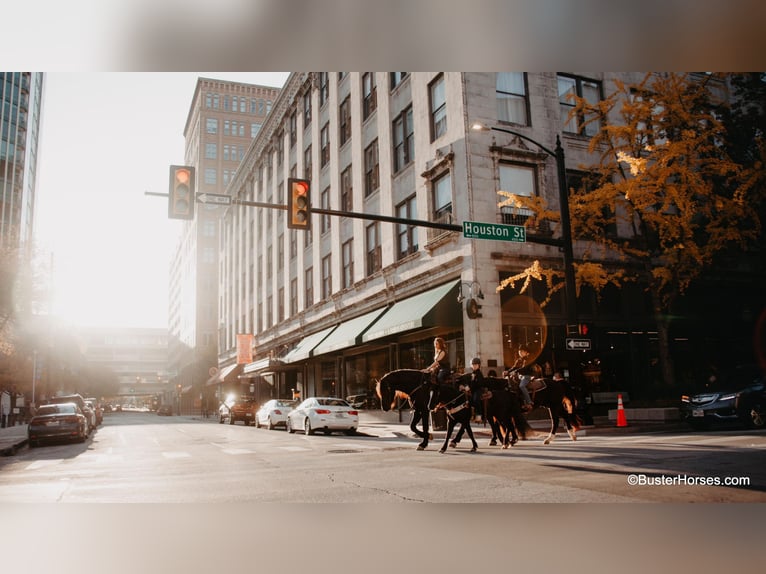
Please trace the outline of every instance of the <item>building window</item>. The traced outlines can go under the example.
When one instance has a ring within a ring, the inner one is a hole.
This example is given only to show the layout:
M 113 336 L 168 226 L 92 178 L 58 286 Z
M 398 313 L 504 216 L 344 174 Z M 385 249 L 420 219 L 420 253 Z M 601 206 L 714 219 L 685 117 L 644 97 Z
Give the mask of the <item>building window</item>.
M 324 167 L 330 160 L 330 151 L 329 122 L 324 125 L 321 131 L 320 137 L 321 151 L 321 156 L 320 167 Z
M 439 75 L 429 86 L 430 121 L 431 133 L 431 141 L 434 141 L 446 133 L 447 127 L 447 120 L 445 82 L 443 75 Z
M 204 220 L 203 225 L 203 235 L 206 237 L 216 237 L 216 232 L 217 222 L 214 220 Z
M 353 211 L 352 171 L 352 166 L 350 165 L 341 173 L 340 184 L 340 208 L 344 211 Z
M 433 221 L 447 223 L 451 223 L 452 219 L 452 200 L 451 177 L 450 172 L 447 172 L 434 180 L 432 186 L 434 213 Z
M 314 301 L 313 292 L 313 266 L 306 269 L 304 274 L 305 296 L 305 300 L 304 305 L 306 309 L 312 305 Z
M 401 259 L 418 250 L 418 245 L 417 226 L 402 224 L 397 224 L 397 259 Z M 416 219 L 417 211 L 416 195 L 412 196 L 400 204 L 396 206 L 396 216 L 400 218 L 411 219 Z
M 534 167 L 514 164 L 499 164 L 499 190 L 521 196 L 532 197 L 536 195 L 536 173 Z M 504 206 L 500 208 L 501 210 L 501 218 L 503 223 L 513 225 L 523 225 L 527 218 L 532 215 L 532 210 L 509 206 Z M 506 197 L 498 195 L 498 201 L 503 201 Z
M 320 204 L 322 209 L 329 210 L 330 208 L 330 187 L 328 187 L 320 193 Z M 326 214 L 320 214 L 321 222 L 321 233 L 324 233 L 330 230 L 331 224 L 331 216 Z
M 303 123 L 304 131 L 310 125 L 311 119 L 312 108 L 311 101 L 311 91 L 307 90 L 303 95 L 302 99 L 303 101 Z
M 284 302 L 285 292 L 284 287 L 280 287 L 278 290 L 277 315 L 277 322 L 283 322 L 285 318 L 285 306 Z
M 407 165 L 414 160 L 414 131 L 412 106 L 408 106 L 393 122 L 394 167 L 394 173 L 397 173 Z
M 328 72 L 319 72 L 319 101 L 320 107 L 324 105 L 327 101 L 329 97 L 329 93 Z
M 342 244 L 342 283 L 341 287 L 345 289 L 349 287 L 353 284 L 353 238 Z
M 273 325 L 274 321 L 273 320 L 273 296 L 268 294 L 267 301 L 267 312 L 266 325 L 269 326 Z
M 261 123 L 251 123 L 250 138 L 255 138 L 259 131 L 261 127 Z
M 502 122 L 509 122 L 524 125 L 528 125 L 528 102 L 526 86 L 526 74 L 522 72 L 502 72 L 496 74 L 496 92 L 498 120 Z
M 206 133 L 211 134 L 218 134 L 218 120 L 214 118 L 206 118 Z
M 364 158 L 365 162 L 365 197 L 369 196 L 379 188 L 379 174 L 378 151 L 378 141 L 376 138 L 365 150 Z
M 370 72 L 364 73 L 362 78 L 363 100 L 363 120 L 366 120 L 375 110 L 377 106 L 376 87 L 374 73 Z
M 381 269 L 381 256 L 380 233 L 380 226 L 379 222 L 374 222 L 366 227 L 366 243 L 367 267 L 366 271 L 368 276 Z
M 205 159 L 217 159 L 217 143 L 205 143 Z
M 304 177 L 311 180 L 312 174 L 312 146 L 308 145 L 304 152 Z
M 347 96 L 340 105 L 339 110 L 339 140 L 341 146 L 351 138 L 351 121 L 350 114 L 351 116 L 350 103 L 350 96 Z
M 324 300 L 329 298 L 332 292 L 332 284 L 331 255 L 329 254 L 322 258 L 322 299 Z
M 214 168 L 205 168 L 204 175 L 204 181 L 206 184 L 215 185 L 217 184 L 217 170 Z
M 298 309 L 298 283 L 297 278 L 293 278 L 290 282 L 290 302 L 289 311 L 291 316 L 297 315 Z
M 582 98 L 590 104 L 597 104 L 601 99 L 601 86 L 600 82 L 580 77 L 558 75 L 558 86 L 562 131 L 584 135 L 590 137 L 594 136 L 600 130 L 600 123 L 596 121 L 583 125 L 587 118 L 581 114 L 573 117 L 569 115 L 575 106 L 574 96 Z
M 278 270 L 282 270 L 284 267 L 284 234 L 280 233 L 277 240 L 277 266 Z
M 289 121 L 289 136 L 290 144 L 289 144 L 291 148 L 296 144 L 297 140 L 297 111 L 293 110 L 290 116 Z
M 409 72 L 389 72 L 390 89 L 393 90 L 397 86 L 408 76 Z

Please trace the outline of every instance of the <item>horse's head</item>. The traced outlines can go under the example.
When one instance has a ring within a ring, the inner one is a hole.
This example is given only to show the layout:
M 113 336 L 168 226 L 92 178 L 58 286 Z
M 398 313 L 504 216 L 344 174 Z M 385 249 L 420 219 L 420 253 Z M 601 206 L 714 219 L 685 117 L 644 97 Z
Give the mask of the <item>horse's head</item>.
M 391 381 L 387 379 L 387 375 L 384 375 L 376 384 L 376 393 L 380 401 L 382 410 L 385 411 L 393 410 L 396 406 L 396 395 L 397 393 Z

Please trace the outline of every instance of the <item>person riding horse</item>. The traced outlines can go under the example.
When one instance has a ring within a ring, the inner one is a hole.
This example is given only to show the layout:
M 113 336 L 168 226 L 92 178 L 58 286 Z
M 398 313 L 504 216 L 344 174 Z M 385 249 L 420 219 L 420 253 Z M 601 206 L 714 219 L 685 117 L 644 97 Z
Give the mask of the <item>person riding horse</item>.
M 518 350 L 518 356 L 512 367 L 503 375 L 508 376 L 517 375 L 519 382 L 519 389 L 522 395 L 523 401 L 522 409 L 526 412 L 532 409 L 532 401 L 527 386 L 537 371 L 534 360 L 530 358 L 530 353 L 527 345 L 521 345 Z
M 432 384 L 447 384 L 450 376 L 450 368 L 447 353 L 447 349 L 445 340 L 439 336 L 434 339 L 434 358 L 433 363 L 426 368 L 424 371 L 432 374 Z

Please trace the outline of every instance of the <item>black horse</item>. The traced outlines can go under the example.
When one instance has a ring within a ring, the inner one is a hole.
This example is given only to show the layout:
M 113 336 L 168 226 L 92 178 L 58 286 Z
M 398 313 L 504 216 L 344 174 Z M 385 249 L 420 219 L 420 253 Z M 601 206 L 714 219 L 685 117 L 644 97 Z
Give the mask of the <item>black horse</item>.
M 531 428 L 523 415 L 518 394 L 510 387 L 508 379 L 495 377 L 485 377 L 477 382 L 471 382 L 471 374 L 464 374 L 456 380 L 459 385 L 476 385 L 477 389 L 472 389 L 481 402 L 484 418 L 489 424 L 492 430 L 492 436 L 489 445 L 496 446 L 499 440 L 504 448 L 509 448 L 518 442 L 520 436 L 525 439 L 527 431 Z M 462 436 L 462 431 L 460 431 L 450 446 L 456 446 Z
M 551 423 L 551 429 L 549 435 L 542 442 L 547 445 L 553 440 L 558 429 L 560 418 L 564 420 L 569 435 L 572 440 L 576 440 L 576 431 L 580 428 L 582 421 L 574 412 L 575 399 L 572 390 L 566 382 L 545 378 L 535 378 L 527 385 L 533 404 L 533 409 L 542 407 L 547 408 Z M 511 386 L 518 386 L 518 377 L 512 374 L 507 377 Z
M 447 416 L 447 422 L 448 426 L 445 440 L 440 452 L 444 453 L 446 450 L 454 429 L 459 423 L 460 427 L 459 434 L 465 431 L 468 435 L 472 443 L 471 452 L 475 452 L 478 448 L 470 423 L 472 414 L 470 391 L 466 392 L 450 385 L 439 385 L 437 393 L 438 401 L 433 410 L 445 409 Z
M 376 393 L 380 400 L 382 410 L 386 412 L 396 408 L 396 398 L 408 398 L 413 409 L 413 413 L 410 428 L 421 440 L 416 450 L 424 450 L 428 445 L 429 438 L 432 438 L 429 432 L 429 412 L 436 404 L 437 386 L 431 383 L 431 375 L 415 369 L 400 369 L 385 374 L 378 382 L 376 386 Z M 422 431 L 415 426 L 420 422 L 422 423 Z

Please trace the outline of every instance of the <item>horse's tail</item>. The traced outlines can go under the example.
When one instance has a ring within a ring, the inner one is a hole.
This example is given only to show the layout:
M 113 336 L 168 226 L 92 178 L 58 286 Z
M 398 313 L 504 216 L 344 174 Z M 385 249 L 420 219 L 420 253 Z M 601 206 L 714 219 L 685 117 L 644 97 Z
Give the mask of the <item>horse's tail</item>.
M 574 405 L 575 401 L 571 392 L 566 386 L 565 389 L 565 394 L 562 400 L 563 405 L 566 411 L 570 417 L 570 422 L 574 430 L 576 431 L 580 429 L 583 423 L 582 419 L 574 412 Z

